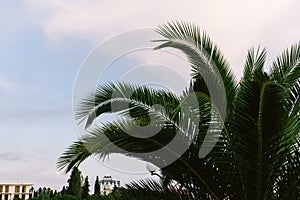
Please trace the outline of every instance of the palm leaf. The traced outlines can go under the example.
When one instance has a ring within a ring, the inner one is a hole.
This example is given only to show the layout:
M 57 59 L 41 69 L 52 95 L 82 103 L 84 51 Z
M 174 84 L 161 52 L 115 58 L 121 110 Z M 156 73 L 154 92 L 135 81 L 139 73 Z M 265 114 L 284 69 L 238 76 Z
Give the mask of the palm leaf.
M 137 86 L 132 84 L 120 83 L 108 83 L 110 84 L 102 85 L 96 88 L 96 91 L 88 95 L 81 101 L 79 106 L 76 112 L 76 119 L 80 122 L 86 119 L 86 128 L 88 128 L 97 117 L 105 113 L 114 113 L 133 117 L 134 118 L 148 114 L 150 110 L 154 117 L 164 116 L 163 117 L 169 116 L 164 120 L 168 121 L 171 116 L 173 111 L 179 104 L 179 98 L 175 94 L 161 90 L 156 90 L 142 86 Z M 161 105 L 160 107 L 156 107 L 153 105 Z M 167 115 L 164 115 L 164 111 Z
M 275 81 L 282 84 L 286 84 L 289 86 L 293 86 L 299 79 L 300 58 L 300 42 L 291 47 L 290 49 L 286 49 L 280 56 L 278 56 L 277 60 L 273 62 L 273 65 L 271 69 L 271 79 Z
M 248 52 L 245 66 L 244 67 L 244 73 L 243 78 L 245 79 L 252 78 L 253 74 L 256 72 L 262 72 L 263 67 L 265 62 L 266 56 L 266 49 L 261 50 L 258 48 L 256 52 L 254 48 L 252 48 L 248 50 Z
M 300 129 L 287 123 L 289 111 L 287 110 L 288 100 L 289 98 L 287 89 L 281 85 L 271 82 L 268 76 L 261 72 L 257 72 L 252 79 L 244 80 L 241 84 L 235 103 L 235 113 L 230 124 L 231 130 L 233 134 L 234 144 L 234 149 L 239 155 L 238 165 L 241 170 L 245 187 L 245 191 L 250 198 L 268 198 L 273 192 L 272 186 L 276 178 L 277 170 L 284 164 L 285 155 L 290 153 L 291 146 L 295 143 L 296 131 Z M 295 117 L 293 117 L 291 123 L 295 123 Z M 288 127 L 288 131 L 284 131 Z
M 212 42 L 206 33 L 201 34 L 200 28 L 188 23 L 175 22 L 171 22 L 164 25 L 158 27 L 157 32 L 166 38 L 165 40 L 155 40 L 164 43 L 155 48 L 158 49 L 169 47 L 175 48 L 181 50 L 187 57 L 192 67 L 192 75 L 194 79 L 201 77 L 207 81 L 212 78 L 218 80 L 219 82 L 214 89 L 210 90 L 211 91 L 219 87 L 225 86 L 226 96 L 230 103 L 233 98 L 236 91 L 236 86 L 232 72 L 229 69 L 229 65 L 222 54 L 218 47 Z
M 273 62 L 273 66 L 272 64 L 270 75 L 271 73 L 271 79 L 283 85 L 288 88 L 289 88 L 290 98 L 290 107 L 294 106 L 296 101 L 299 99 L 300 81 L 300 42 L 291 47 L 290 49 L 286 49 L 281 55 L 277 57 L 277 60 Z
M 58 159 L 57 164 L 57 166 L 58 170 L 62 170 L 65 169 L 65 173 L 67 173 L 72 170 L 72 169 L 74 166 L 78 166 L 85 160 L 89 157 L 91 156 L 91 152 L 87 149 L 84 143 L 80 140 L 75 142 L 61 155 Z

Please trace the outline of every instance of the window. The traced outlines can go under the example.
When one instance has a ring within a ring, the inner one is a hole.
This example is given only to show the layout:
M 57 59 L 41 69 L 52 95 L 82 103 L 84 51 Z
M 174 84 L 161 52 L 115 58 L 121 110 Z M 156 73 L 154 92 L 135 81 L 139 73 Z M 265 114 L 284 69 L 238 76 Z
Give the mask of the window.
M 20 186 L 15 186 L 15 193 L 19 193 L 20 191 Z

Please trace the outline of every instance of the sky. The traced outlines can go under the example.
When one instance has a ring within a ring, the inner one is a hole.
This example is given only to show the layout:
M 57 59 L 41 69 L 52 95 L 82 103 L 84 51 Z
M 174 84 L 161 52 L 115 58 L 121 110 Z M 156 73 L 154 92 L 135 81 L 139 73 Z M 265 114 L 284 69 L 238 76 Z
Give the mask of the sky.
M 241 76 L 247 51 L 251 47 L 266 47 L 268 51 L 267 70 L 273 60 L 286 48 L 299 41 L 300 37 L 300 2 L 296 0 L 253 0 L 249 1 L 235 0 L 220 1 L 215 0 L 207 1 L 197 0 L 185 1 L 163 0 L 142 1 L 88 0 L 0 0 L 0 125 L 0 182 L 27 182 L 34 183 L 36 188 L 45 186 L 60 190 L 66 183 L 68 176 L 57 170 L 56 163 L 57 159 L 69 145 L 79 137 L 76 124 L 73 118 L 73 93 L 81 67 L 95 48 L 122 33 L 133 30 L 156 27 L 172 20 L 188 21 L 198 25 L 201 29 L 206 31 L 222 50 L 237 78 Z M 147 83 L 156 84 L 157 78 L 171 83 L 174 90 L 183 85 L 178 82 L 172 82 L 173 78 L 168 72 L 168 68 L 159 68 L 158 65 L 145 67 L 139 72 L 131 69 L 130 73 L 125 73 L 126 66 L 138 66 L 152 62 L 159 63 L 163 60 L 169 60 L 168 65 L 179 63 L 166 56 L 158 55 L 159 60 L 155 60 L 156 54 L 151 53 L 136 52 L 127 57 L 119 59 L 106 74 L 104 81 L 115 81 L 123 79 L 126 74 L 128 80 L 139 82 L 142 77 L 147 77 Z M 119 179 L 124 184 L 141 178 L 150 177 L 145 169 L 144 164 L 135 160 L 119 156 L 111 156 L 110 160 L 103 164 L 92 158 L 85 162 L 80 168 L 84 176 L 89 176 L 92 186 L 96 176 L 112 175 L 114 179 Z M 188 65 L 183 64 L 184 68 L 175 67 L 185 80 L 189 72 Z M 149 71 L 155 71 L 155 74 L 144 75 Z M 120 47 L 127 44 L 119 43 Z

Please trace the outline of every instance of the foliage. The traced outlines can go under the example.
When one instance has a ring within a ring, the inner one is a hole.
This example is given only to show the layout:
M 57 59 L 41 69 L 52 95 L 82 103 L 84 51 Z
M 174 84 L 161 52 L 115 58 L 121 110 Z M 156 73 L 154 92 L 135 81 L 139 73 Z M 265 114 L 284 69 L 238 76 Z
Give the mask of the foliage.
M 100 160 L 113 153 L 122 153 L 155 164 L 164 162 L 171 154 L 164 157 L 153 158 L 141 153 L 152 152 L 166 145 L 173 139 L 175 134 L 180 134 L 182 141 L 191 145 L 184 154 L 176 155 L 178 159 L 168 166 L 161 169 L 163 176 L 163 183 L 156 183 L 152 181 L 142 181 L 133 183 L 109 196 L 99 198 L 106 199 L 244 199 L 300 199 L 300 145 L 299 141 L 300 125 L 299 95 L 300 83 L 300 42 L 289 48 L 273 62 L 269 72 L 264 71 L 266 56 L 266 49 L 250 49 L 247 56 L 242 79 L 237 84 L 227 62 L 219 49 L 210 39 L 206 33 L 202 33 L 199 28 L 188 23 L 173 22 L 159 27 L 156 31 L 166 39 L 156 41 L 162 43 L 155 49 L 174 48 L 179 50 L 185 54 L 191 66 L 191 85 L 181 96 L 164 90 L 155 90 L 150 88 L 124 83 L 111 83 L 97 87 L 96 91 L 83 99 L 77 112 L 77 117 L 80 122 L 86 121 L 88 134 L 70 146 L 61 156 L 58 161 L 58 168 L 68 171 L 81 163 L 91 155 L 97 155 Z M 153 124 L 164 128 L 155 135 L 149 138 L 136 138 L 125 134 L 136 124 L 142 125 L 149 124 L 150 120 Z M 92 126 L 92 122 L 99 116 L 108 113 L 122 115 L 122 119 L 100 126 Z M 182 102 L 191 95 L 195 95 L 198 100 L 198 105 L 191 105 L 188 110 L 182 110 Z M 207 155 L 199 153 L 211 141 L 217 143 Z M 183 193 L 173 192 L 172 180 L 178 182 Z M 195 112 L 199 113 L 199 124 L 193 124 Z M 219 100 L 223 98 L 222 93 L 224 88 L 227 102 L 225 105 Z M 225 108 L 226 118 L 220 115 Z M 112 104 L 119 109 L 112 110 Z M 180 119 L 184 119 L 185 123 L 179 123 Z M 154 106 L 160 104 L 164 109 Z M 130 107 L 122 106 L 129 103 Z M 197 127 L 196 131 L 190 127 Z
M 100 194 L 100 188 L 99 177 L 97 176 L 95 181 L 94 188 L 94 194 Z
M 66 187 L 64 185 L 60 193 L 63 195 L 66 194 Z
M 86 177 L 83 184 L 82 188 L 82 192 L 81 199 L 86 200 L 87 199 L 89 195 L 89 190 L 90 192 L 89 187 L 90 186 L 89 183 L 88 176 L 86 176 Z
M 66 191 L 66 194 L 71 195 L 78 197 L 80 197 L 82 193 L 82 182 L 81 171 L 76 167 L 74 167 L 72 171 L 69 179 L 68 180 L 68 187 Z
M 62 189 L 60 192 L 54 191 L 50 188 L 40 188 L 36 191 L 34 191 L 34 195 L 35 194 L 33 198 L 29 198 L 29 200 L 57 200 L 86 200 L 90 198 L 89 191 L 89 186 L 88 176 L 86 176 L 82 185 L 81 186 L 81 172 L 78 168 L 74 168 L 71 174 L 69 180 L 68 178 L 69 187 L 66 188 L 64 185 Z M 80 180 L 80 188 L 78 188 L 78 180 Z M 74 194 L 67 193 L 67 192 L 71 192 L 69 191 L 75 191 Z M 77 192 L 80 191 L 80 197 Z M 70 188 L 71 185 L 72 190 L 68 188 Z

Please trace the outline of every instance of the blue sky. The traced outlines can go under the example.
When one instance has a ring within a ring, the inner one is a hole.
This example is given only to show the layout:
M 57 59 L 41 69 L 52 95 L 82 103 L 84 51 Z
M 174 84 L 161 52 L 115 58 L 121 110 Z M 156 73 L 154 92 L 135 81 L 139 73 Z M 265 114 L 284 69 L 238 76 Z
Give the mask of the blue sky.
M 0 167 L 0 182 L 33 182 L 36 187 L 43 186 L 49 186 L 59 190 L 66 182 L 67 177 L 56 170 L 56 161 L 59 155 L 78 137 L 73 119 L 72 102 L 73 85 L 76 79 L 76 75 L 83 61 L 98 44 L 117 34 L 134 29 L 153 27 L 171 20 L 180 20 L 191 21 L 207 31 L 223 51 L 238 78 L 241 74 L 243 64 L 248 47 L 260 45 L 268 48 L 268 63 L 285 48 L 300 40 L 300 14 L 298 10 L 300 4 L 297 0 L 261 1 L 246 1 L 230 0 L 225 2 L 216 0 L 208 1 L 175 2 L 170 0 L 143 3 L 139 1 L 128 1 L 64 0 L 26 0 L 22 1 L 14 0 L 8 1 L 0 0 L 0 105 Z M 110 169 L 92 159 L 81 166 L 84 175 L 89 175 L 91 183 L 95 176 L 113 175 L 124 183 L 136 179 L 148 176 L 145 172 L 133 175 Z M 111 160 L 117 165 L 121 164 L 140 172 L 143 171 L 143 166 L 137 162 L 119 157 Z M 126 64 L 143 63 L 133 56 L 130 60 L 125 61 Z M 151 58 L 152 54 L 149 58 L 143 58 L 144 62 Z M 161 72 L 161 79 L 165 78 Z M 181 71 L 186 74 L 186 69 Z M 115 78 L 112 74 L 111 81 Z

